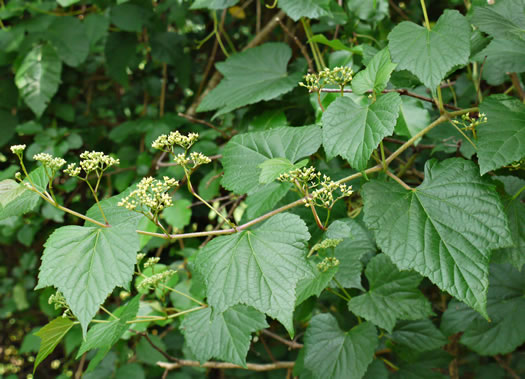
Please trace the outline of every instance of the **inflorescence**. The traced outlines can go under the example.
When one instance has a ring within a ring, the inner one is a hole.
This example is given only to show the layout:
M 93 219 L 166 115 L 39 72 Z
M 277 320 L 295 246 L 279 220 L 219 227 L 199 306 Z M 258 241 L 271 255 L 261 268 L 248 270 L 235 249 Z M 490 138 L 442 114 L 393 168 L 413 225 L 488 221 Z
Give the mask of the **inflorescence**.
M 157 214 L 164 209 L 173 205 L 172 196 L 167 192 L 171 189 L 178 186 L 179 182 L 175 179 L 164 176 L 162 180 L 158 180 L 151 177 L 145 177 L 137 184 L 137 188 L 126 197 L 119 202 L 118 206 L 124 207 L 129 210 L 136 211 L 140 213 L 145 213 L 150 212 L 153 214 Z
M 457 120 L 451 120 L 452 124 L 464 130 L 468 130 L 472 131 L 474 138 L 477 138 L 477 132 L 476 128 L 480 125 L 487 122 L 488 120 L 485 113 L 479 113 L 478 117 L 472 117 L 469 112 L 461 116 L 461 121 Z
M 199 137 L 198 133 L 189 133 L 187 136 L 183 135 L 177 131 L 176 131 L 166 135 L 161 135 L 152 143 L 152 147 L 156 149 L 173 155 L 175 163 L 187 169 L 194 169 L 201 165 L 210 163 L 212 159 L 199 152 L 192 152 L 188 155 L 188 150 L 192 147 Z M 185 150 L 183 153 L 176 154 L 174 148 L 177 146 Z
M 306 88 L 311 92 L 319 92 L 327 85 L 335 85 L 343 89 L 347 84 L 351 82 L 354 73 L 350 67 L 343 66 L 341 67 L 336 67 L 332 69 L 325 68 L 325 69 L 316 74 L 308 74 L 304 76 L 305 82 L 300 82 L 299 85 Z
M 345 197 L 349 197 L 353 193 L 352 186 L 332 181 L 330 177 L 322 174 L 314 168 L 310 167 L 295 169 L 287 173 L 281 174 L 277 179 L 282 182 L 289 182 L 295 185 L 298 192 L 310 198 L 304 200 L 306 206 L 310 206 L 310 201 L 315 205 L 324 208 L 331 209 L 337 201 Z

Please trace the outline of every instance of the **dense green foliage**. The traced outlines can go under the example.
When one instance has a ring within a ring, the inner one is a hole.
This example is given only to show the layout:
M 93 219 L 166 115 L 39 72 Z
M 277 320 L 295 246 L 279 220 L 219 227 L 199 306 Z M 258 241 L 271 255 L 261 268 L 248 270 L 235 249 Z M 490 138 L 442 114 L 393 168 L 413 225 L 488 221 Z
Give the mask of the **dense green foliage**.
M 371 0 L 238 0 L 0 0 L 0 378 L 117 378 L 290 377 L 331 379 L 363 378 L 519 377 L 525 374 L 525 63 L 525 0 L 453 0 L 440 2 Z

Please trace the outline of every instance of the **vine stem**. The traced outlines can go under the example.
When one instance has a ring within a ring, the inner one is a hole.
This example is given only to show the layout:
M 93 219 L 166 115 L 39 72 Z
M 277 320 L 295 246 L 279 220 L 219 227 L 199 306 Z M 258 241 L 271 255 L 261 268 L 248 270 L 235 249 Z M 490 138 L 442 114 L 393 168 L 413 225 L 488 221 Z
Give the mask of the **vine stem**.
M 389 171 L 386 171 L 386 174 L 393 179 L 404 188 L 407 190 L 411 191 L 415 191 L 415 189 L 406 184 L 406 183 L 397 176 Z
M 245 367 L 230 363 L 209 361 L 202 364 L 200 362 L 191 360 L 177 359 L 175 363 L 163 362 L 157 362 L 157 365 L 169 371 L 178 369 L 182 367 L 197 367 L 219 369 L 241 369 L 259 372 L 276 370 L 281 369 L 289 369 L 294 368 L 295 362 L 279 362 L 264 364 L 247 363 Z

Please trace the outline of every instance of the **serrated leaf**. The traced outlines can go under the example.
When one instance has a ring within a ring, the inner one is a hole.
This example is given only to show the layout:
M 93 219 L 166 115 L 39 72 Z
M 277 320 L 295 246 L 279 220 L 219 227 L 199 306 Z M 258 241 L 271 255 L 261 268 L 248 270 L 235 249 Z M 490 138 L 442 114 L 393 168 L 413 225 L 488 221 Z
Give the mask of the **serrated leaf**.
M 335 277 L 343 287 L 363 289 L 361 283 L 361 274 L 363 267 L 361 259 L 364 255 L 375 253 L 376 249 L 373 237 L 361 222 L 354 219 L 341 219 L 333 222 L 328 228 L 326 232 L 326 238 L 333 239 L 342 239 L 342 242 L 337 245 L 334 249 L 334 255 L 339 261 L 338 271 Z
M 516 72 L 518 73 L 525 72 L 525 40 L 509 40 L 493 39 L 486 48 L 476 55 L 475 59 L 478 59 L 482 61 L 486 58 L 486 63 L 495 68 L 500 72 Z
M 348 97 L 340 97 L 330 104 L 322 116 L 323 130 L 323 145 L 328 156 L 332 157 L 339 155 L 350 162 L 352 167 L 360 171 L 364 170 L 373 151 L 383 138 L 393 133 L 401 103 L 399 93 L 389 93 L 379 97 L 377 101 L 369 105 L 359 105 Z
M 34 334 L 41 338 L 40 346 L 34 365 L 33 373 L 34 373 L 39 364 L 48 356 L 52 353 L 55 348 L 62 339 L 75 324 L 69 318 L 60 317 L 53 320 L 40 329 L 40 330 Z
M 46 31 L 47 38 L 54 47 L 61 60 L 69 66 L 76 67 L 85 61 L 88 55 L 90 46 L 88 38 L 85 29 L 85 25 L 77 18 L 70 16 L 65 17 L 56 17 L 53 22 Z
M 248 305 L 280 321 L 287 329 L 293 335 L 293 324 L 292 319 L 296 297 L 295 290 L 298 281 L 310 273 L 310 267 L 306 259 L 306 243 L 310 237 L 306 225 L 298 216 L 284 213 L 272 217 L 257 229 L 240 232 L 229 236 L 217 237 L 207 244 L 197 256 L 196 267 L 206 277 L 208 303 L 219 313 L 237 304 Z
M 512 246 L 494 251 L 491 262 L 496 263 L 510 263 L 520 271 L 525 263 L 525 205 L 522 201 L 525 196 L 525 192 L 522 191 L 520 195 L 516 196 L 521 189 L 525 187 L 525 180 L 510 176 L 503 177 L 494 177 L 505 184 L 505 190 L 509 196 L 504 196 L 504 205 L 509 221 L 509 227 L 513 242 Z
M 425 109 L 421 101 L 416 99 L 404 96 L 406 97 L 402 97 L 402 102 L 398 119 L 395 128 L 395 133 L 398 135 L 410 138 L 412 137 L 425 128 L 430 122 L 431 118 L 428 110 Z M 413 144 L 417 146 L 417 141 Z
M 525 311 L 525 299 L 524 295 L 525 281 L 525 272 L 520 272 L 508 264 L 502 265 L 492 264 L 490 272 L 490 285 L 488 293 L 488 302 L 487 311 L 490 318 L 490 323 L 470 308 L 454 300 L 450 302 L 447 309 L 443 315 L 441 328 L 448 334 L 464 332 L 459 341 L 481 355 L 508 354 L 525 342 L 525 323 L 523 323 L 523 315 Z
M 406 69 L 416 75 L 424 85 L 434 91 L 451 69 L 455 66 L 467 64 L 470 53 L 470 26 L 465 17 L 455 10 L 445 10 L 435 25 L 430 31 L 423 27 L 412 22 L 404 21 L 397 25 L 388 36 L 390 52 L 394 63 L 398 63 L 397 70 Z
M 173 201 L 173 206 L 165 209 L 162 214 L 168 223 L 170 225 L 177 229 L 182 229 L 189 224 L 191 219 L 192 211 L 189 207 L 191 205 L 191 201 L 184 199 L 180 199 Z
M 240 1 L 238 0 L 195 0 L 191 6 L 190 9 L 213 9 L 211 10 L 223 9 L 228 8 L 238 3 Z
M 138 234 L 131 228 L 124 224 L 106 228 L 73 226 L 67 226 L 56 229 L 46 242 L 39 274 L 38 289 L 48 286 L 55 286 L 64 296 L 73 313 L 80 322 L 85 335 L 88 325 L 106 298 L 116 286 L 127 287 L 133 275 L 139 243 Z
M 357 94 L 363 94 L 371 89 L 376 95 L 382 92 L 386 88 L 392 72 L 397 65 L 391 62 L 389 50 L 385 48 L 376 54 L 372 60 L 368 64 L 366 68 L 356 74 L 351 83 L 353 92 Z
M 353 327 L 350 331 L 345 332 L 339 328 L 337 321 L 331 314 L 320 314 L 312 318 L 305 335 L 305 367 L 313 373 L 314 378 L 344 379 L 361 378 L 365 373 L 374 356 L 375 349 L 378 343 L 376 328 L 371 323 L 365 322 Z
M 307 159 L 302 160 L 295 164 L 295 165 L 286 158 L 272 158 L 261 163 L 258 167 L 261 168 L 261 172 L 259 176 L 259 183 L 266 184 L 272 182 L 278 178 L 282 173 L 285 173 L 291 170 L 303 167 L 308 163 Z
M 306 278 L 302 279 L 297 283 L 296 292 L 297 299 L 296 300 L 296 306 L 300 304 L 312 296 L 319 296 L 321 293 L 329 284 L 338 270 L 338 266 L 331 266 L 328 270 L 324 271 L 319 271 L 317 268 L 315 263 L 310 260 L 309 263 L 311 267 L 312 275 Z
M 184 333 L 186 342 L 192 352 L 197 360 L 204 362 L 213 358 L 219 359 L 245 367 L 246 365 L 246 356 L 250 347 L 251 337 L 251 333 L 267 327 L 265 316 L 261 313 L 250 307 L 238 305 L 228 309 L 221 313 L 214 315 L 209 307 L 189 314 L 182 323 L 181 327 Z
M 364 185 L 363 190 L 365 222 L 370 229 L 375 231 L 377 244 L 401 270 L 412 269 L 427 277 L 440 288 L 469 305 L 486 316 L 486 296 L 488 285 L 488 266 L 491 250 L 511 244 L 507 220 L 500 200 L 490 182 L 479 176 L 477 165 L 472 162 L 457 158 L 453 158 L 440 162 L 433 160 L 427 162 L 425 166 L 425 181 L 413 191 L 408 191 L 396 183 L 374 180 Z
M 423 320 L 409 321 L 400 321 L 396 326 L 391 336 L 393 341 L 397 344 L 405 346 L 418 351 L 427 351 L 437 349 L 447 344 L 448 341 L 444 334 L 428 319 L 421 319 Z
M 60 83 L 62 64 L 56 52 L 51 46 L 46 44 L 37 46 L 28 52 L 16 72 L 15 79 L 15 83 L 19 90 L 20 94 L 24 101 L 39 119 L 47 107 L 50 101 L 57 91 Z
M 437 369 L 444 369 L 448 368 L 449 363 L 453 357 L 440 348 L 439 350 L 427 351 L 416 355 L 410 360 L 399 365 L 399 370 L 394 373 L 391 377 L 398 379 L 419 379 L 423 378 L 428 379 L 445 379 L 446 377 Z
M 407 271 L 399 271 L 386 254 L 380 254 L 371 259 L 366 268 L 365 274 L 369 281 L 370 289 L 364 294 L 352 298 L 348 304 L 348 309 L 355 314 L 364 318 L 391 333 L 397 320 L 416 320 L 432 315 L 431 304 L 417 288 L 423 278 L 415 272 Z
M 251 220 L 268 212 L 274 209 L 280 200 L 283 199 L 290 189 L 292 185 L 289 183 L 282 183 L 275 181 L 250 192 L 248 197 L 246 199 L 245 203 L 247 207 L 245 215 L 248 220 Z
M 321 132 L 319 127 L 315 125 L 301 127 L 289 127 L 277 128 L 261 132 L 256 132 L 241 134 L 233 137 L 224 148 L 222 162 L 224 169 L 224 174 L 221 184 L 226 188 L 238 194 L 244 194 L 260 188 L 259 178 L 261 170 L 260 165 L 271 158 L 285 158 L 293 163 L 316 152 L 320 145 Z
M 513 39 L 525 37 L 525 3 L 521 0 L 506 0 L 506 1 L 483 7 L 478 6 L 474 8 L 472 19 L 472 23 L 478 27 L 482 31 L 496 38 Z
M 99 349 L 106 348 L 109 352 L 109 348 L 117 342 L 124 333 L 128 330 L 130 326 L 127 322 L 132 320 L 138 315 L 140 295 L 137 295 L 126 304 L 115 311 L 114 314 L 118 319 L 111 318 L 108 323 L 100 323 L 96 324 L 90 328 L 85 339 L 79 349 L 77 355 L 77 359 L 81 357 L 86 352 L 93 349 Z
M 266 44 L 232 55 L 227 60 L 216 65 L 218 71 L 222 73 L 224 77 L 217 87 L 210 92 L 202 101 L 197 110 L 201 112 L 219 109 L 214 117 L 247 105 L 256 103 L 263 100 L 267 101 L 292 90 L 301 79 L 301 72 L 296 72 L 289 75 L 287 71 L 287 64 L 291 57 L 292 52 L 290 47 L 283 43 L 266 43 Z
M 318 19 L 321 17 L 329 15 L 330 4 L 330 0 L 279 0 L 278 5 L 292 20 L 297 21 L 303 17 L 311 19 Z
M 484 123 L 477 127 L 478 133 L 478 154 L 480 167 L 480 171 L 482 175 L 494 169 L 496 169 L 525 157 L 525 123 L 525 104 L 522 104 L 518 99 L 502 95 L 487 97 L 480 106 L 480 112 L 486 114 L 488 123 Z

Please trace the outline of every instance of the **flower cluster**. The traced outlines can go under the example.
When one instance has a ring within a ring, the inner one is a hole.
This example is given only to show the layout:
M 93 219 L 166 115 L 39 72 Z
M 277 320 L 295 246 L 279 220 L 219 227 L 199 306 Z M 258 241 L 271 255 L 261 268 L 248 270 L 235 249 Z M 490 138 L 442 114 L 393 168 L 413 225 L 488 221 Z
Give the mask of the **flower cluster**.
M 472 117 L 469 112 L 461 116 L 461 121 L 457 120 L 450 121 L 457 127 L 461 127 L 463 131 L 464 130 L 468 130 L 472 131 L 474 138 L 476 138 L 476 127 L 488 121 L 485 113 L 479 113 L 478 117 Z
M 55 157 L 47 153 L 41 153 L 34 155 L 33 158 L 35 161 L 39 161 L 45 167 L 50 169 L 54 172 L 55 172 L 61 168 L 66 162 L 64 159 Z
M 55 310 L 64 309 L 63 317 L 69 316 L 72 315 L 71 311 L 67 303 L 66 302 L 65 298 L 61 292 L 57 291 L 56 293 L 51 295 L 48 300 L 48 304 L 53 305 L 54 305 Z
M 161 273 L 155 274 L 151 276 L 144 278 L 137 287 L 138 290 L 145 289 L 151 289 L 157 287 L 159 283 L 164 282 L 167 280 L 177 272 L 173 270 L 168 270 Z
M 159 262 L 160 261 L 160 257 L 150 257 L 144 264 L 144 268 L 147 268 L 153 266 Z
M 177 131 L 171 133 L 168 135 L 160 135 L 152 144 L 152 148 L 166 152 L 172 152 L 172 150 L 175 145 L 179 146 L 185 150 L 190 149 L 192 145 L 196 142 L 199 136 L 198 133 L 190 133 L 186 136 Z
M 114 158 L 101 152 L 91 151 L 92 152 L 86 151 L 80 155 L 81 160 L 80 163 L 80 167 L 88 174 L 94 171 L 101 173 L 108 169 L 108 168 L 112 166 L 119 165 L 120 163 L 119 159 Z M 79 171 L 74 167 L 77 165 L 68 165 L 68 173 L 70 172 L 79 174 Z
M 317 264 L 317 267 L 320 272 L 325 272 L 334 267 L 337 267 L 340 263 L 340 262 L 337 258 L 333 257 L 327 257 L 323 259 L 323 261 Z
M 127 208 L 125 209 L 136 211 L 142 213 L 148 210 L 156 214 L 164 209 L 173 205 L 172 197 L 167 192 L 179 184 L 177 180 L 164 176 L 162 180 L 157 180 L 152 177 L 146 177 L 141 180 L 136 189 L 118 203 L 118 205 Z
M 343 240 L 341 239 L 326 239 L 322 241 L 317 243 L 312 247 L 311 252 L 316 252 L 314 251 L 322 250 L 338 246 Z
M 25 150 L 26 146 L 27 145 L 24 144 L 20 145 L 14 145 L 10 147 L 12 153 L 18 155 L 20 157 L 24 150 Z
M 351 68 L 344 66 L 336 67 L 332 69 L 325 68 L 325 69 L 316 74 L 308 74 L 304 76 L 305 82 L 300 82 L 299 85 L 305 87 L 311 92 L 319 92 L 327 85 L 335 85 L 341 88 L 350 83 L 353 78 L 353 72 Z
M 65 173 L 73 177 L 75 177 L 79 175 L 81 171 L 81 167 L 77 166 L 76 163 L 70 163 L 72 164 L 68 164 L 67 168 L 63 170 L 64 172 Z
M 322 174 L 314 168 L 310 166 L 297 169 L 281 174 L 278 178 L 279 181 L 293 183 L 302 195 L 309 195 L 312 202 L 318 206 L 330 209 L 340 198 L 348 197 L 353 193 L 352 186 L 332 181 L 330 177 Z M 306 206 L 310 206 L 310 201 L 305 199 Z M 334 196 L 334 193 L 338 193 L 338 196 Z

